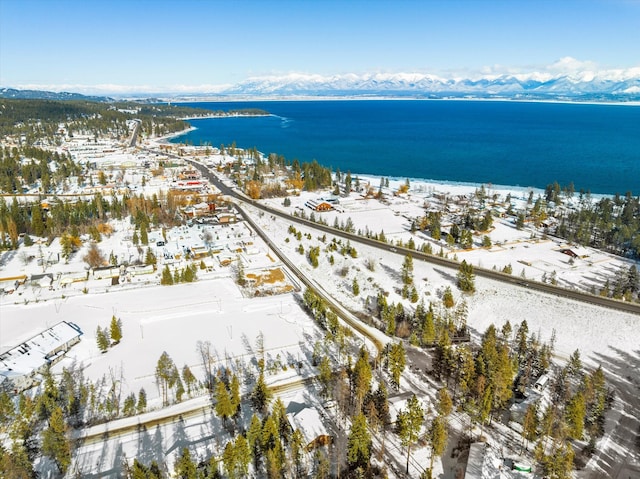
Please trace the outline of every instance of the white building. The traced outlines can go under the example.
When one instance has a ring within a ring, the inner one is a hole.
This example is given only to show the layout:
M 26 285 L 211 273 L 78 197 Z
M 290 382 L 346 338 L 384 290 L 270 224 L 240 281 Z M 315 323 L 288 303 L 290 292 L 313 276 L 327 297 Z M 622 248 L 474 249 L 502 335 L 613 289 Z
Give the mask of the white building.
M 0 355 L 0 389 L 18 393 L 38 383 L 38 375 L 45 371 L 47 367 L 59 361 L 70 348 L 80 341 L 80 337 L 83 333 L 78 326 L 69 322 L 63 321 L 57 324 Z

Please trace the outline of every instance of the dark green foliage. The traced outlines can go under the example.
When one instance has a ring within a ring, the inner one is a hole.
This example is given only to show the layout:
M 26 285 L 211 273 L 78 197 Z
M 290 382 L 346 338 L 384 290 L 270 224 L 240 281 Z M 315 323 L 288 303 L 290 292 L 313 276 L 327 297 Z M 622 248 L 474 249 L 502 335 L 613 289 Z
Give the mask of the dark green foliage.
M 267 408 L 272 395 L 266 384 L 263 373 L 261 372 L 255 385 L 253 391 L 251 395 L 251 401 L 254 407 L 257 411 L 264 412 Z
M 473 272 L 473 266 L 465 261 L 464 259 L 460 265 L 459 271 L 457 275 L 457 284 L 460 290 L 469 293 L 473 293 L 475 290 L 475 276 Z
M 70 441 L 67 437 L 67 427 L 61 407 L 56 407 L 52 412 L 49 422 L 49 427 L 43 433 L 42 448 L 42 452 L 53 459 L 61 473 L 64 475 L 71 463 L 71 445 Z
M 104 353 L 108 350 L 110 343 L 106 331 L 98 326 L 96 330 L 96 339 L 99 350 Z
M 368 468 L 371 455 L 372 443 L 371 437 L 368 429 L 366 417 L 362 414 L 358 414 L 353 419 L 348 438 L 347 451 L 347 459 L 349 466 L 352 470 L 359 468 L 367 469 Z

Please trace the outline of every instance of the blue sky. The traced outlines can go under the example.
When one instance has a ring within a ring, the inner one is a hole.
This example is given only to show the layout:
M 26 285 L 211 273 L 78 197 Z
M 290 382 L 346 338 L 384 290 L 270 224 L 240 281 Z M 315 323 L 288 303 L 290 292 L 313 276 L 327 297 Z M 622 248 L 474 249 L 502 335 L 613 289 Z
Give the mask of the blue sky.
M 327 75 L 351 73 L 400 72 L 432 73 L 443 76 L 467 76 L 480 72 L 539 71 L 567 56 L 595 69 L 640 67 L 640 0 L 507 0 L 339 1 L 224 1 L 184 0 L 126 1 L 0 0 L 0 86 L 61 88 L 77 86 L 76 91 L 98 85 L 103 89 L 151 89 L 161 90 L 237 83 L 249 77 L 298 73 Z

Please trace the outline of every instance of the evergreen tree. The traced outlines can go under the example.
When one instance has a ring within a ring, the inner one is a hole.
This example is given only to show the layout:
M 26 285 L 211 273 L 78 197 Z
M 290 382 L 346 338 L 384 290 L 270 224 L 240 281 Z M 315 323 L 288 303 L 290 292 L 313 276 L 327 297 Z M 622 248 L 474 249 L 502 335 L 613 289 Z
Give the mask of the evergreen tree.
M 122 334 L 121 321 L 113 315 L 111 320 L 110 327 L 110 336 L 112 341 L 116 344 L 120 342 L 122 338 Z
M 536 402 L 527 407 L 523 421 L 522 427 L 523 445 L 526 445 L 525 441 L 533 441 L 537 438 L 538 424 L 538 403 Z
M 324 398 L 331 397 L 331 391 L 330 386 L 333 374 L 331 368 L 329 359 L 327 355 L 323 355 L 319 365 L 319 373 L 318 378 L 322 387 L 321 394 Z
M 357 279 L 355 278 L 353 279 L 352 288 L 353 294 L 354 296 L 358 296 L 360 291 L 359 285 Z
M 235 411 L 234 406 L 232 403 L 231 398 L 226 386 L 223 381 L 218 381 L 216 387 L 215 400 L 216 398 L 215 410 L 217 415 L 222 419 L 224 424 L 226 424 L 226 420 L 233 415 Z
M 452 411 L 453 407 L 453 403 L 450 394 L 446 388 L 442 388 L 438 390 L 437 397 L 436 406 L 435 406 L 437 414 L 443 417 L 447 417 Z
M 447 286 L 444 291 L 442 299 L 443 305 L 447 308 L 451 308 L 453 307 L 455 303 L 453 295 L 451 288 Z
M 142 223 L 140 227 L 140 243 L 143 245 L 148 245 L 149 240 L 148 239 L 148 234 L 147 227 L 146 223 Z
M 305 448 L 304 437 L 298 428 L 292 432 L 291 439 L 289 446 L 290 454 L 291 473 L 290 473 L 291 477 L 306 477 L 303 461 L 305 453 Z
M 147 400 L 146 391 L 142 388 L 141 388 L 138 394 L 138 398 L 136 407 L 138 414 L 142 413 L 146 410 L 147 404 Z
M 402 266 L 401 275 L 402 281 L 404 285 L 409 285 L 413 284 L 413 260 L 411 255 L 406 255 Z
M 179 379 L 179 374 L 175 364 L 168 354 L 164 351 L 158 360 L 156 367 L 155 374 L 156 380 L 161 388 L 163 403 L 164 406 L 168 405 L 168 395 L 169 389 L 175 385 Z
M 241 409 L 240 383 L 237 375 L 233 374 L 231 379 L 230 388 L 230 396 L 233 412 L 232 416 L 235 417 L 239 416 Z
M 372 373 L 371 366 L 369 362 L 369 355 L 366 347 L 362 346 L 359 351 L 359 355 L 353 368 L 351 379 L 352 390 L 355 397 L 356 407 L 356 411 L 360 411 L 362 403 L 366 394 L 369 392 L 371 385 Z
M 135 395 L 136 394 L 132 393 L 126 397 L 124 401 L 123 408 L 123 415 L 129 417 L 127 416 L 132 416 L 135 414 L 136 410 L 136 400 Z
M 246 439 L 243 435 L 238 435 L 236 438 L 234 447 L 237 458 L 237 472 L 239 477 L 248 477 L 248 468 L 251 458 L 251 454 L 249 444 Z
M 49 427 L 43 432 L 42 449 L 43 454 L 52 458 L 60 471 L 64 476 L 71 463 L 71 443 L 67 437 L 67 426 L 64 419 L 62 408 L 58 406 L 53 410 L 49 420 Z
M 366 417 L 361 413 L 354 417 L 348 437 L 347 450 L 347 460 L 351 469 L 361 468 L 366 469 L 368 468 L 371 455 L 372 442 L 367 425 Z
M 197 380 L 195 376 L 192 372 L 188 365 L 185 364 L 182 370 L 182 379 L 187 388 L 187 394 L 191 395 L 192 388 L 194 388 L 197 382 Z
M 105 330 L 104 330 L 98 326 L 96 330 L 96 337 L 97 345 L 99 349 L 102 353 L 104 353 L 108 350 L 110 343 L 109 345 L 109 340 Z
M 565 413 L 568 426 L 569 426 L 569 434 L 573 439 L 581 440 L 583 435 L 584 420 L 586 412 L 584 396 L 582 391 L 578 391 L 571 399 L 567 405 Z
M 424 410 L 415 394 L 410 398 L 407 402 L 406 409 L 400 411 L 397 416 L 396 423 L 396 430 L 401 440 L 402 444 L 407 450 L 406 474 L 409 474 L 409 465 L 412 445 L 417 443 L 424 419 Z
M 268 388 L 265 381 L 263 372 L 261 372 L 256 383 L 253 391 L 251 395 L 251 400 L 253 405 L 256 410 L 262 412 L 266 411 L 269 402 L 271 397 L 271 392 Z
M 457 284 L 460 290 L 465 292 L 472 293 L 475 291 L 475 276 L 473 272 L 473 266 L 465 261 L 467 260 L 463 260 L 459 267 L 459 271 L 457 275 Z
M 162 272 L 161 283 L 161 285 L 172 285 L 174 284 L 174 280 L 168 265 L 165 265 L 165 266 Z
M 222 460 L 225 471 L 229 479 L 234 479 L 238 477 L 236 473 L 238 459 L 233 442 L 229 441 L 226 445 L 222 456 Z
M 396 389 L 399 389 L 401 375 L 406 365 L 406 355 L 403 343 L 400 341 L 394 343 L 389 347 L 388 358 L 388 367 L 392 377 L 392 381 Z
M 249 427 L 247 431 L 247 438 L 248 444 L 254 463 L 254 467 L 257 471 L 262 455 L 262 424 L 258 416 L 254 414 L 251 419 Z
M 197 473 L 196 465 L 192 459 L 189 449 L 186 447 L 184 447 L 181 452 L 180 456 L 177 460 L 174 466 L 174 474 L 176 478 L 183 479 L 194 479 L 198 478 Z
M 446 447 L 447 440 L 446 421 L 442 416 L 437 416 L 433 421 L 429 431 L 429 442 L 431 447 L 430 468 L 431 470 L 433 467 L 434 457 L 442 455 Z

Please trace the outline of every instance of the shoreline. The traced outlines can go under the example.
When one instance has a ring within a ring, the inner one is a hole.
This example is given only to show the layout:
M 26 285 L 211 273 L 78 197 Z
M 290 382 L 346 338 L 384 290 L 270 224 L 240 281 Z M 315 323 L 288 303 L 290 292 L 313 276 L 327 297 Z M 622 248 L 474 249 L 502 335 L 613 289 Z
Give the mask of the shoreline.
M 474 101 L 483 102 L 548 103 L 554 104 L 622 106 L 640 107 L 640 100 L 618 101 L 579 100 L 561 99 L 538 99 L 516 98 L 493 98 L 471 97 L 441 97 L 437 98 L 421 97 L 387 96 L 330 96 L 326 95 L 318 96 L 297 95 L 287 96 L 251 96 L 247 95 L 234 98 L 216 96 L 204 98 L 188 98 L 174 97 L 169 100 L 174 103 L 241 103 L 264 102 L 296 102 L 325 101 L 459 101 L 470 102 Z M 265 116 L 263 115 L 243 115 L 247 116 Z M 168 98 L 163 100 L 168 101 Z

